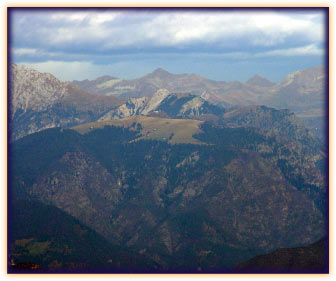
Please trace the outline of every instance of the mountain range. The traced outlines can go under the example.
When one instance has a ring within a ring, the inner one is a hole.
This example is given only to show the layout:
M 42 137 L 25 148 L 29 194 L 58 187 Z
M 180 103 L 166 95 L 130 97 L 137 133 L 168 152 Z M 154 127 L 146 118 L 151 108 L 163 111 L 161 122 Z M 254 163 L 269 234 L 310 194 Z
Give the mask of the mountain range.
M 83 89 L 99 95 L 110 96 L 116 96 L 124 98 L 137 97 L 144 97 L 151 96 L 160 89 L 166 89 L 171 93 L 188 93 L 200 96 L 204 99 L 214 104 L 226 107 L 252 105 L 261 105 L 261 104 L 279 109 L 289 109 L 293 111 L 302 118 L 310 118 L 323 116 L 325 108 L 325 102 L 327 97 L 325 92 L 326 78 L 324 66 L 319 65 L 316 67 L 302 70 L 291 73 L 284 78 L 282 82 L 278 84 L 266 78 L 256 75 L 251 78 L 245 83 L 236 81 L 228 82 L 211 80 L 194 74 L 172 74 L 161 68 L 156 69 L 155 71 L 143 77 L 132 80 L 125 80 L 107 76 L 100 77 L 94 80 L 73 81 L 74 84 Z
M 297 115 L 312 132 L 322 139 L 325 135 L 326 113 L 325 113 L 327 97 L 324 90 L 326 80 L 323 66 L 302 70 L 289 74 L 279 85 L 257 74 L 245 83 L 239 82 L 225 82 L 210 80 L 194 74 L 172 74 L 162 69 L 158 69 L 144 77 L 132 80 L 123 80 L 108 76 L 103 76 L 91 81 L 87 80 L 82 81 L 62 82 L 50 74 L 36 71 L 20 65 L 12 64 L 10 68 L 10 96 L 9 120 L 12 124 L 11 129 L 11 138 L 15 139 L 40 130 L 52 127 L 68 127 L 78 124 L 100 120 L 113 119 L 136 115 L 161 114 L 166 117 L 191 118 L 201 115 L 208 114 L 217 115 L 225 110 L 239 106 L 254 105 L 264 105 L 280 109 L 290 109 Z
M 189 272 L 261 272 L 266 269 L 258 266 L 271 254 L 279 255 L 278 249 L 305 249 L 317 241 L 327 239 L 328 197 L 328 147 L 313 131 L 306 128 L 304 114 L 315 120 L 315 113 L 324 114 L 323 67 L 299 71 L 288 76 L 279 84 L 257 75 L 245 83 L 212 81 L 193 74 L 173 75 L 162 69 L 135 80 L 122 80 L 108 76 L 89 81 L 61 82 L 50 74 L 40 72 L 18 65 L 10 65 L 9 115 L 10 135 L 8 175 L 10 273 L 27 266 L 45 272 Z M 326 264 L 323 254 L 316 256 L 316 250 L 307 250 L 305 263 Z M 293 253 L 295 259 L 302 259 L 302 255 Z M 287 264 L 281 270 L 294 268 Z M 325 272 L 325 267 L 319 267 L 318 272 Z M 271 107 L 266 101 L 280 105 Z M 281 252 L 285 258 L 290 250 Z M 260 262 L 252 259 L 262 257 Z

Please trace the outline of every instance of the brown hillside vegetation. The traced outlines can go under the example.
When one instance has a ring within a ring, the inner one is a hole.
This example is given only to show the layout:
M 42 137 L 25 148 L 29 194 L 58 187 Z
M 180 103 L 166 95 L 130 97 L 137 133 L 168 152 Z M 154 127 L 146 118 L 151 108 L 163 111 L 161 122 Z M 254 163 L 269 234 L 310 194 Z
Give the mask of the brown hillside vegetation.
M 111 120 L 89 123 L 73 127 L 73 129 L 82 134 L 84 134 L 96 129 L 103 128 L 106 126 L 118 126 L 128 128 L 133 128 L 135 129 L 139 127 L 137 124 L 141 124 L 141 136 L 136 140 L 145 139 L 163 140 L 173 144 L 180 143 L 204 144 L 192 136 L 202 132 L 199 126 L 203 123 L 202 121 L 186 119 L 177 119 L 159 118 L 140 116 L 138 116 L 115 120 Z

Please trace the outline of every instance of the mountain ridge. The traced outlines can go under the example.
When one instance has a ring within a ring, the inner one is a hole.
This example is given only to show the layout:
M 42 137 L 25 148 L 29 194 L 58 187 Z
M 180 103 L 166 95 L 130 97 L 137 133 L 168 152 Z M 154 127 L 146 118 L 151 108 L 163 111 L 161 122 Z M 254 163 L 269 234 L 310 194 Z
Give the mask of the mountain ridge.
M 263 87 L 270 87 L 275 85 L 278 84 L 274 82 L 267 78 L 265 78 L 259 75 L 260 74 L 256 74 L 250 78 L 250 79 L 245 83 L 250 84 Z
M 94 120 L 109 110 L 122 104 L 122 100 L 115 97 L 108 97 L 93 95 L 68 82 L 62 82 L 49 73 L 42 73 L 24 66 L 12 64 L 10 68 L 9 105 L 10 139 L 14 140 L 34 132 L 53 127 L 66 127 Z
M 196 272 L 199 266 L 202 272 L 216 272 L 230 269 L 235 265 L 256 255 L 266 253 L 280 247 L 294 247 L 312 243 L 324 235 L 324 212 L 318 202 L 325 197 L 325 188 L 315 163 L 324 156 L 313 149 L 308 149 L 304 155 L 290 142 L 279 143 L 274 135 L 259 131 L 252 127 L 232 127 L 213 125 L 193 120 L 179 120 L 187 123 L 181 128 L 185 130 L 190 122 L 197 122 L 202 130 L 192 136 L 209 145 L 181 143 L 170 144 L 168 139 L 138 139 L 140 133 L 147 130 L 144 120 L 154 117 L 131 117 L 128 123 L 121 126 L 108 125 L 92 128 L 81 134 L 69 129 L 50 129 L 24 137 L 13 144 L 12 161 L 12 177 L 10 181 L 17 193 L 51 204 L 70 214 L 118 245 L 125 245 L 152 258 L 161 270 L 171 272 Z M 303 172 L 301 182 L 295 181 L 297 175 L 289 172 L 303 170 L 302 162 L 306 163 L 309 175 Z M 164 128 L 170 126 L 165 119 L 157 118 L 158 126 Z M 295 141 L 295 135 L 287 135 L 288 140 Z M 288 163 L 293 167 L 289 171 L 284 169 Z M 125 118 L 111 122 L 125 122 Z M 322 194 L 311 192 L 319 189 Z M 307 142 L 306 147 L 313 145 Z
M 58 126 L 69 127 L 77 124 L 90 122 L 100 119 L 105 120 L 133 116 L 138 114 L 180 118 L 202 118 L 206 115 L 219 116 L 223 111 L 242 106 L 262 104 L 280 109 L 285 108 L 292 110 L 303 120 L 306 126 L 321 138 L 324 138 L 325 96 L 322 83 L 325 79 L 324 68 L 321 66 L 296 72 L 287 76 L 282 83 L 269 87 L 262 87 L 236 81 L 228 83 L 206 79 L 193 74 L 172 74 L 159 68 L 156 72 L 170 75 L 173 79 L 150 78 L 146 77 L 130 80 L 131 84 L 127 81 L 104 76 L 99 79 L 99 89 L 110 92 L 109 87 L 119 87 L 118 96 L 123 96 L 122 91 L 133 93 L 126 101 L 118 99 L 115 95 L 107 96 L 87 93 L 68 82 L 61 82 L 50 74 L 43 74 L 25 67 L 12 64 L 10 74 L 11 81 L 9 100 L 10 121 L 13 125 L 11 134 L 13 139 L 47 128 Z M 157 99 L 160 91 L 162 98 Z M 145 95 L 141 94 L 140 91 L 145 91 Z
M 152 113 L 160 114 L 160 113 L 173 118 L 193 118 L 205 114 L 210 114 L 217 115 L 224 111 L 224 109 L 215 106 L 209 103 L 200 96 L 184 93 L 171 93 L 166 89 L 160 89 L 150 97 L 136 98 L 131 98 L 119 107 L 108 112 L 99 119 L 102 121 L 106 120 L 119 119 L 132 116 L 149 115 Z
M 323 125 L 319 120 L 325 116 L 325 103 L 327 97 L 324 86 L 326 82 L 326 69 L 321 65 L 297 71 L 289 74 L 279 83 L 275 83 L 268 79 L 257 75 L 250 78 L 246 83 L 237 81 L 228 82 L 211 80 L 194 74 L 173 74 L 162 69 L 158 69 L 151 73 L 142 77 L 131 80 L 122 80 L 103 90 L 98 89 L 94 90 L 96 93 L 116 95 L 125 98 L 135 98 L 150 97 L 158 90 L 163 88 L 172 93 L 188 93 L 200 96 L 212 104 L 226 108 L 251 105 L 264 105 L 280 109 L 289 109 L 295 112 L 305 123 L 309 128 L 323 138 L 324 132 Z

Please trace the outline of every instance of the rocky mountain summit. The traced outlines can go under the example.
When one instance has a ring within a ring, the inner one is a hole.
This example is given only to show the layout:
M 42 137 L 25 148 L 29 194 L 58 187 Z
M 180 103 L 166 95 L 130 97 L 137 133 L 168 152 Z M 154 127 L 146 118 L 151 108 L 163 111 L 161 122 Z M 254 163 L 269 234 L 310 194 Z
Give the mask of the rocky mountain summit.
M 43 74 L 39 72 L 21 65 L 12 64 L 10 69 L 11 89 L 10 87 L 11 96 L 10 94 L 11 113 L 10 117 L 13 118 L 18 111 L 26 112 L 30 110 L 35 111 L 43 111 L 68 95 L 68 86 L 71 84 L 67 82 L 61 82 L 52 75 L 48 73 Z
M 255 105 L 264 105 L 280 109 L 289 109 L 299 116 L 308 128 L 317 135 L 322 138 L 326 129 L 324 128 L 326 103 L 328 96 L 326 92 L 325 86 L 327 82 L 325 70 L 323 66 L 319 66 L 307 69 L 297 71 L 286 76 L 282 82 L 278 84 L 266 78 L 256 75 L 252 77 L 245 83 L 237 81 L 228 82 L 211 80 L 194 74 L 173 74 L 161 68 L 157 69 L 151 73 L 140 78 L 131 80 L 124 80 L 112 78 L 100 84 L 95 83 L 97 79 L 92 81 L 85 81 L 84 86 L 78 81 L 74 82 L 85 90 L 89 89 L 94 93 L 104 95 L 112 95 L 127 98 L 135 98 L 152 97 L 159 89 L 167 89 L 169 93 L 187 93 L 198 96 L 210 103 L 214 105 L 229 108 L 240 106 Z
M 150 115 L 179 118 L 196 118 L 206 114 L 217 115 L 228 109 L 240 106 L 264 104 L 279 109 L 285 108 L 294 111 L 309 129 L 320 137 L 324 136 L 325 106 L 326 97 L 324 89 L 325 77 L 324 70 L 322 66 L 297 72 L 289 75 L 279 84 L 275 84 L 263 77 L 256 75 L 246 83 L 213 81 L 193 74 L 172 74 L 162 69 L 158 69 L 144 77 L 132 80 L 122 80 L 109 76 L 104 76 L 91 81 L 87 80 L 74 82 L 78 87 L 71 83 L 60 81 L 50 74 L 39 72 L 26 67 L 12 64 L 10 74 L 10 119 L 12 123 L 11 139 L 16 139 L 25 135 L 50 127 L 66 127 L 82 123 L 98 120 L 105 120 L 121 118 L 138 115 Z M 96 94 L 102 89 L 106 91 L 118 91 L 113 94 Z M 115 97 L 128 97 L 125 102 Z
M 24 66 L 12 64 L 10 67 L 9 108 L 10 138 L 14 140 L 24 136 L 47 128 L 58 127 L 67 127 L 82 123 L 89 122 L 97 119 L 112 108 L 116 107 L 122 103 L 118 98 L 112 97 L 97 96 L 88 93 L 68 82 L 62 82 L 48 73 L 42 73 Z
M 144 97 L 151 96 L 160 89 L 166 89 L 171 93 L 189 93 L 205 97 L 213 103 L 218 104 L 235 106 L 240 105 L 262 105 L 272 106 L 279 109 L 287 108 L 296 111 L 303 101 L 307 103 L 304 107 L 308 107 L 308 103 L 311 105 L 317 106 L 323 103 L 325 97 L 324 86 L 326 81 L 325 70 L 320 64 L 319 66 L 294 72 L 285 77 L 283 81 L 279 84 L 272 81 L 259 75 L 255 75 L 249 79 L 246 83 L 236 81 L 228 82 L 211 80 L 194 74 L 173 74 L 161 68 L 157 69 L 143 77 L 131 80 L 123 80 L 112 78 L 108 81 L 105 81 L 106 77 L 102 77 L 91 81 L 85 80 L 85 85 L 81 86 L 81 81 L 73 81 L 79 86 L 86 90 L 90 88 L 95 93 L 104 94 L 99 90 L 108 88 L 110 92 L 104 95 L 114 95 L 124 97 Z M 97 85 L 97 80 L 104 79 L 103 83 Z M 306 96 L 305 100 L 302 99 L 302 95 Z M 96 89 L 91 88 L 96 84 Z
M 73 83 L 85 90 L 92 89 L 92 93 L 107 95 L 115 95 L 123 98 L 152 96 L 157 91 L 160 89 L 167 89 L 170 93 L 186 92 L 196 94 L 200 93 L 203 91 L 217 87 L 217 84 L 224 84 L 223 83 L 204 78 L 195 74 L 173 74 L 161 68 L 159 68 L 142 77 L 133 80 L 117 79 L 113 78 L 100 84 L 95 83 L 100 78 L 90 81 L 84 80 L 84 81 L 73 81 Z
M 115 109 L 113 109 L 100 118 L 99 120 L 107 120 L 118 119 L 132 116 L 147 115 L 154 114 L 168 117 L 179 118 L 191 118 L 198 117 L 204 114 L 219 114 L 225 110 L 213 105 L 204 100 L 202 97 L 190 94 L 172 94 L 166 89 L 160 89 L 152 97 L 134 98 L 127 99 L 127 102 Z
M 79 124 L 91 122 L 98 120 L 108 120 L 140 115 L 153 115 L 165 117 L 182 118 L 193 118 L 205 114 L 219 114 L 224 110 L 209 103 L 199 96 L 188 93 L 172 93 L 166 89 L 159 89 L 151 97 L 130 98 L 125 102 L 113 96 L 108 96 L 91 94 L 68 82 L 61 82 L 49 73 L 41 73 L 23 66 L 12 64 L 10 74 L 11 79 L 9 96 L 10 106 L 11 139 L 14 140 L 24 136 L 47 128 L 60 127 L 65 128 Z M 104 83 L 110 81 L 111 77 L 106 76 L 95 80 L 98 83 Z M 161 70 L 153 73 L 153 77 L 159 76 L 162 77 L 165 72 Z M 80 84 L 84 85 L 87 81 Z

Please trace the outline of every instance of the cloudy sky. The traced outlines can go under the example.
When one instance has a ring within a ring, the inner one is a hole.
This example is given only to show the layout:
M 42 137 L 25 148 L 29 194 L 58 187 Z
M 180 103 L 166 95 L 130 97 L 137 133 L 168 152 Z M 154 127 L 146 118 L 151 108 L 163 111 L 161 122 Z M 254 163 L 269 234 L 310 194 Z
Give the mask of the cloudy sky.
M 53 73 L 60 80 L 72 80 L 93 79 L 102 75 L 109 75 L 121 78 L 136 78 L 151 72 L 156 68 L 161 67 L 173 73 L 195 73 L 216 80 L 230 81 L 235 80 L 245 81 L 257 73 L 278 82 L 290 72 L 324 63 L 325 47 L 325 15 L 322 9 L 276 10 L 230 10 L 226 9 L 206 10 L 185 9 L 181 10 L 149 9 L 67 9 L 60 10 L 54 9 L 11 9 L 10 14 L 10 46 L 12 62 L 27 65 L 40 71 Z

